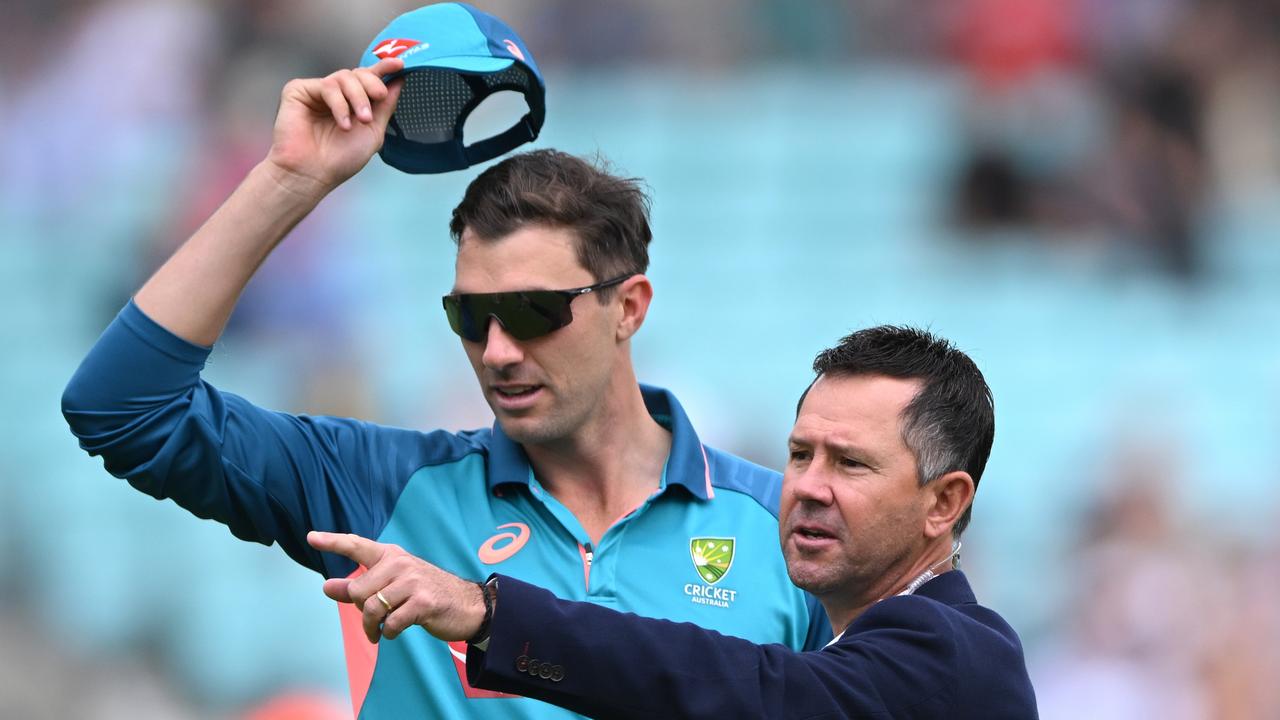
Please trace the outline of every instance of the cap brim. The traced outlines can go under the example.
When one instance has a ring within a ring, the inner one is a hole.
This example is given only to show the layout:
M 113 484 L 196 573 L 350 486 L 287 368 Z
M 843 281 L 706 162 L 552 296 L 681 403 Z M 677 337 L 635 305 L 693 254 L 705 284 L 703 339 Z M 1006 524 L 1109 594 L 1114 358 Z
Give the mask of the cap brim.
M 410 58 L 406 63 L 404 71 L 409 71 L 416 68 L 435 67 L 452 69 L 467 72 L 489 73 L 502 71 L 512 66 L 515 61 L 509 58 L 481 57 L 477 56 L 453 56 L 449 57 L 424 58 L 420 61 Z

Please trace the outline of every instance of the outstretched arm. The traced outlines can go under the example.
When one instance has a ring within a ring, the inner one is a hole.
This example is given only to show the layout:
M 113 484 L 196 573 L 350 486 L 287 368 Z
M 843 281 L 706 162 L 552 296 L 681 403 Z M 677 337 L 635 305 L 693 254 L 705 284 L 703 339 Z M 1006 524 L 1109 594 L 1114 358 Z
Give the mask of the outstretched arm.
M 586 603 L 556 599 L 549 591 L 500 575 L 487 637 L 468 650 L 467 669 L 470 684 L 542 700 L 596 718 L 768 718 L 945 717 L 955 689 L 951 684 L 957 659 L 955 642 L 928 601 L 918 598 L 880 605 L 857 631 L 824 651 L 798 653 L 781 644 L 761 645 L 688 624 L 641 617 Z M 475 582 L 462 580 L 394 546 L 351 535 L 313 532 L 306 539 L 318 551 L 339 554 L 369 568 L 359 579 L 330 579 L 323 585 L 326 596 L 361 608 L 369 642 L 394 639 L 415 624 L 445 641 L 476 640 L 486 614 L 484 596 Z
M 269 153 L 204 225 L 150 278 L 135 296 L 135 304 L 150 318 L 174 334 L 197 345 L 210 346 L 217 340 L 249 280 L 276 245 L 331 191 L 359 171 L 382 146 L 385 130 L 398 98 L 400 83 L 384 84 L 381 78 L 404 67 L 401 60 L 390 58 L 364 69 L 340 70 L 324 78 L 294 79 L 284 86 Z

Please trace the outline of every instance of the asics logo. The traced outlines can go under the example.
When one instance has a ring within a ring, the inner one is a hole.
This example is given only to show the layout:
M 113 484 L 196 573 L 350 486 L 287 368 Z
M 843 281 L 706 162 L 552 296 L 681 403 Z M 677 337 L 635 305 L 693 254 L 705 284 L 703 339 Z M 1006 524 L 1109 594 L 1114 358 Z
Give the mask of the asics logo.
M 491 537 L 482 544 L 477 553 L 479 560 L 486 565 L 498 564 L 512 557 L 523 548 L 529 539 L 531 533 L 529 528 L 526 524 L 516 522 L 499 525 L 497 529 L 511 528 L 515 531 L 500 532 Z M 498 543 L 505 543 L 500 548 Z
M 525 57 L 517 45 L 510 39 L 503 40 L 503 42 L 508 51 L 513 55 L 521 60 L 527 62 Z

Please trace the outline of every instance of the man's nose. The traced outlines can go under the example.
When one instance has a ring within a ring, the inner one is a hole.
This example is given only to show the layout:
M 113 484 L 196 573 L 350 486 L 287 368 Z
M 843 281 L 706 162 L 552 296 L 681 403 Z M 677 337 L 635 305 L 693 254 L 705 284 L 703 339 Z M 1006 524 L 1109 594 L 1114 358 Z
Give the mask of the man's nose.
M 484 366 L 491 369 L 501 369 L 518 363 L 523 360 L 523 349 L 515 338 L 510 335 L 496 318 L 489 317 L 484 350 L 482 358 Z
M 784 493 L 789 493 L 797 501 L 811 502 L 823 505 L 829 505 L 833 503 L 834 497 L 829 479 L 822 469 L 811 464 L 803 469 L 789 469 L 784 475 Z

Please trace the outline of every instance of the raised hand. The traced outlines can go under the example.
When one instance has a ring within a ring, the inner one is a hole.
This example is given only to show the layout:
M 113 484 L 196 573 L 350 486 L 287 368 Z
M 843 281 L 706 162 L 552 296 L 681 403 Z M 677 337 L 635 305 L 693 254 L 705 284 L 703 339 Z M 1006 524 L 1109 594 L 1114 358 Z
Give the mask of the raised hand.
M 248 281 L 277 244 L 333 189 L 360 170 L 382 145 L 385 130 L 399 97 L 400 81 L 384 84 L 381 77 L 404 68 L 400 59 L 385 59 L 370 68 L 338 71 L 322 79 L 292 80 L 284 88 L 268 157 L 254 168 L 229 198 L 140 289 L 134 299 L 140 309 L 159 325 L 190 342 L 208 346 L 216 342 Z
M 358 172 L 381 147 L 388 122 L 396 106 L 402 82 L 398 79 L 386 85 L 381 77 L 403 69 L 403 60 L 388 57 L 367 68 L 343 69 L 322 78 L 296 79 L 285 84 L 273 132 L 273 142 L 265 162 L 276 171 L 278 181 L 308 192 L 327 193 Z
M 308 543 L 317 550 L 340 554 L 367 568 L 366 572 L 356 578 L 328 579 L 323 586 L 323 592 L 335 601 L 354 604 L 362 613 L 363 628 L 370 642 L 376 644 L 381 637 L 393 639 L 412 625 L 421 625 L 434 636 L 445 641 L 468 640 L 479 631 L 485 612 L 483 593 L 477 584 L 454 576 L 410 554 L 396 545 L 379 543 L 356 535 L 312 531 L 307 536 Z

